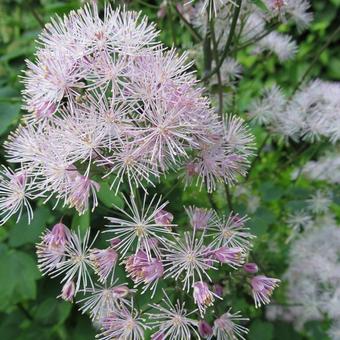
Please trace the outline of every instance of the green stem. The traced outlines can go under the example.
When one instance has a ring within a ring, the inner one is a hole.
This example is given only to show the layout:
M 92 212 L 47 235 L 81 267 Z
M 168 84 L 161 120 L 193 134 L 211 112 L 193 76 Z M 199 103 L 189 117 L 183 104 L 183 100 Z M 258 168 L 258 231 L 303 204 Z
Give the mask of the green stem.
M 227 56 L 229 52 L 233 39 L 235 32 L 240 11 L 242 3 L 242 0 L 236 0 L 236 3 L 234 11 L 231 25 L 229 33 L 228 38 L 218 65 L 207 75 L 202 79 L 201 80 L 201 81 L 205 81 L 211 77 L 212 75 L 216 74 L 222 65 L 224 60 Z
M 301 79 L 296 86 L 293 91 L 294 94 L 300 87 L 304 82 L 306 78 L 313 68 L 319 59 L 321 54 L 323 53 L 332 42 L 336 35 L 340 33 L 340 26 L 338 26 L 336 30 L 331 34 L 325 43 L 319 50 L 314 57 L 311 63 L 308 68 L 303 75 Z

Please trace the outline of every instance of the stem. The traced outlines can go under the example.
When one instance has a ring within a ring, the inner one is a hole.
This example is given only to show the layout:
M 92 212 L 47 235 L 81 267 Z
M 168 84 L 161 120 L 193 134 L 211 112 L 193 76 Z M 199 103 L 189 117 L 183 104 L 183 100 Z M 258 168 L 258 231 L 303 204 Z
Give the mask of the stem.
M 208 196 L 207 194 L 209 202 L 212 208 L 216 211 L 218 210 L 216 203 L 213 201 L 213 198 L 212 193 L 208 193 Z
M 261 159 L 262 154 L 261 154 L 263 150 L 266 145 L 266 144 L 270 137 L 270 134 L 267 132 L 266 136 L 262 142 L 258 150 L 258 152 L 256 156 L 251 163 L 249 170 L 245 178 L 245 183 L 249 178 L 251 173 L 254 168 L 255 164 Z
M 221 74 L 220 69 L 217 71 L 218 91 L 219 104 L 218 111 L 221 118 L 222 119 L 223 117 L 223 87 Z M 219 64 L 218 49 L 215 33 L 214 26 L 214 21 L 213 17 L 210 21 L 210 27 L 211 37 L 213 45 L 213 54 L 216 66 L 217 65 Z
M 43 20 L 35 9 L 32 9 L 32 13 L 34 17 L 41 27 L 42 28 L 46 27 L 45 26 L 45 24 Z
M 202 36 L 200 34 L 187 20 L 179 10 L 175 4 L 175 9 L 180 18 L 183 22 L 187 28 L 188 28 L 194 39 L 198 42 L 202 42 L 203 40 Z
M 23 303 L 17 303 L 17 306 L 19 310 L 23 313 L 28 320 L 32 321 L 34 320 L 30 313 L 29 312 L 22 304 Z
M 201 80 L 201 81 L 205 81 L 208 79 L 218 71 L 223 63 L 224 60 L 228 54 L 232 41 L 234 36 L 241 7 L 242 1 L 243 0 L 236 0 L 236 3 L 234 11 L 231 25 L 228 38 L 218 65 L 207 75 L 202 79 Z
M 319 50 L 314 57 L 311 63 L 308 68 L 303 75 L 301 79 L 296 86 L 293 91 L 294 94 L 300 87 L 303 83 L 310 72 L 313 68 L 316 63 L 319 59 L 320 56 L 327 48 L 332 42 L 335 37 L 339 32 L 340 34 L 340 26 L 338 26 L 336 30 L 331 34 L 325 43 Z

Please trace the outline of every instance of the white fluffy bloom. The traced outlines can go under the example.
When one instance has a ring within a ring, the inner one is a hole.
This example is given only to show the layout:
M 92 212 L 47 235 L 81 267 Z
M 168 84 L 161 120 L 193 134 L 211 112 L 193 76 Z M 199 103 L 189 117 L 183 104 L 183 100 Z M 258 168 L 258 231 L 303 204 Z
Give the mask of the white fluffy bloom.
M 288 308 L 290 316 L 293 316 L 294 324 L 300 329 L 305 322 L 313 320 L 322 320 L 326 314 L 333 321 L 339 320 L 340 314 L 340 293 L 339 289 L 340 279 L 340 263 L 338 253 L 340 245 L 340 228 L 335 224 L 318 224 L 304 233 L 301 237 L 293 241 L 291 245 L 289 267 L 284 277 L 288 284 L 287 300 L 294 305 Z M 279 318 L 282 313 L 278 313 Z

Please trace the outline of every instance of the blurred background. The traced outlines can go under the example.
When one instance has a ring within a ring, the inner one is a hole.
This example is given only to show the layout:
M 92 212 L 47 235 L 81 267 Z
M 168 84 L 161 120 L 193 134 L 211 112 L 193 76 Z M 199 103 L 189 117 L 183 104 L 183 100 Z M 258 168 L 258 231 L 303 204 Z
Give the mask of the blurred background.
M 60 290 L 59 281 L 42 278 L 36 266 L 35 245 L 42 231 L 56 221 L 56 216 L 64 215 L 69 225 L 88 225 L 91 218 L 92 227 L 103 222 L 99 217 L 86 214 L 80 218 L 59 207 L 58 213 L 51 213 L 52 205 L 35 204 L 35 218 L 29 227 L 24 218 L 18 223 L 13 219 L 0 229 L 0 340 L 14 339 L 18 340 L 35 339 L 94 339 L 95 333 L 88 318 L 80 314 L 73 305 L 56 298 Z M 239 212 L 245 211 L 251 216 L 251 229 L 257 236 L 253 255 L 267 273 L 280 278 L 287 268 L 287 256 L 289 245 L 285 242 L 287 238 L 287 228 L 282 222 L 282 216 L 300 207 L 299 203 L 315 190 L 314 184 L 302 179 L 297 186 L 289 186 L 291 171 L 291 149 L 281 148 L 282 153 L 275 153 L 276 144 L 274 140 L 262 159 L 256 166 L 251 182 L 252 192 L 239 190 L 235 210 Z M 264 58 L 240 51 L 237 58 L 244 70 L 237 97 L 235 111 L 242 112 L 265 85 L 275 82 L 288 89 L 295 87 L 312 62 L 313 67 L 308 76 L 335 81 L 340 81 L 340 39 L 336 39 L 315 59 L 315 50 L 319 49 L 340 24 L 340 0 L 312 0 L 312 6 L 315 18 L 309 29 L 300 34 L 288 25 L 281 25 L 280 31 L 291 33 L 299 44 L 299 51 L 294 59 L 283 64 L 278 63 L 276 58 L 268 55 Z M 83 5 L 85 1 L 25 0 L 0 0 L 0 162 L 5 163 L 3 144 L 9 133 L 18 123 L 22 114 L 20 92 L 22 88 L 20 77 L 25 66 L 25 59 L 34 59 L 35 40 L 41 29 L 55 14 L 62 15 Z M 326 332 L 329 325 L 326 320 L 322 322 L 307 322 L 304 331 L 297 332 L 290 323 L 266 320 L 265 310 L 254 310 L 243 297 L 236 297 L 232 304 L 241 309 L 251 318 L 249 340 L 328 339 Z M 189 31 L 183 24 L 173 7 L 165 6 L 160 14 L 161 1 L 136 0 L 124 2 L 131 9 L 140 10 L 158 25 L 161 32 L 161 40 L 168 46 L 175 45 L 179 50 L 188 51 L 193 58 L 199 56 L 201 47 L 196 46 Z M 192 189 L 184 192 L 178 186 L 168 197 L 173 212 L 183 213 L 181 207 L 186 204 L 209 205 L 206 196 Z M 109 207 L 113 201 L 119 205 L 122 198 L 114 197 L 104 186 L 99 195 L 101 202 Z M 340 218 L 340 190 L 334 186 L 333 213 Z M 274 298 L 279 303 L 285 305 L 284 282 Z M 177 180 L 169 176 L 165 185 L 157 191 L 166 193 Z M 255 128 L 254 132 L 259 140 L 264 132 Z M 223 208 L 224 202 L 216 196 L 216 204 Z M 297 150 L 302 146 L 297 144 L 292 146 Z M 278 168 L 282 162 L 287 166 Z

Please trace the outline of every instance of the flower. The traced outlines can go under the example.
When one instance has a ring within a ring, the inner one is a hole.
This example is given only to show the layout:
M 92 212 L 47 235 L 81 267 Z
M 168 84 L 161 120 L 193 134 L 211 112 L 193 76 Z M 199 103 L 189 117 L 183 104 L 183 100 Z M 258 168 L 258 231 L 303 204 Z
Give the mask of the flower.
M 171 213 L 164 210 L 159 210 L 155 216 L 155 222 L 158 224 L 168 224 L 170 225 L 173 220 L 174 217 L 173 216 Z
M 214 237 L 213 245 L 217 247 L 221 247 L 225 246 L 235 248 L 242 248 L 245 253 L 251 248 L 251 241 L 255 236 L 249 233 L 249 228 L 245 227 L 245 223 L 249 220 L 247 216 L 241 217 L 239 215 L 235 215 L 231 213 L 228 217 L 224 216 L 223 218 L 219 219 L 217 223 L 211 228 L 211 233 L 210 235 Z
M 146 205 L 146 196 L 144 196 L 143 202 L 141 207 L 137 206 L 136 198 L 131 196 L 130 203 L 125 197 L 125 201 L 130 213 L 118 207 L 115 208 L 129 218 L 126 220 L 114 217 L 106 217 L 112 223 L 106 227 L 111 228 L 104 232 L 114 232 L 116 236 L 109 241 L 119 238 L 122 239 L 116 248 L 124 257 L 129 250 L 137 252 L 143 246 L 148 257 L 151 257 L 151 249 L 148 241 L 152 238 L 156 239 L 161 243 L 166 243 L 164 236 L 170 233 L 169 227 L 174 226 L 174 224 L 164 223 L 156 223 L 155 218 L 164 208 L 167 204 L 167 202 L 161 204 L 161 197 L 156 202 L 156 196 L 153 197 L 148 205 Z M 153 250 L 159 255 L 159 251 L 154 246 Z M 130 246 L 135 240 L 137 241 L 135 246 Z
M 189 217 L 191 226 L 195 229 L 200 230 L 204 230 L 209 226 L 215 223 L 216 218 L 216 214 L 214 210 L 210 209 L 199 208 L 190 206 L 187 208 L 185 208 L 186 212 Z
M 156 334 L 163 334 L 170 339 L 191 339 L 191 333 L 194 333 L 199 339 L 199 335 L 195 328 L 197 325 L 197 321 L 189 317 L 193 314 L 198 310 L 195 310 L 188 312 L 185 308 L 185 303 L 181 304 L 179 300 L 177 300 L 175 306 L 171 301 L 164 289 L 163 291 L 164 297 L 162 301 L 163 306 L 159 304 L 149 304 L 154 309 L 154 313 L 148 313 L 149 318 L 150 320 L 149 324 L 151 328 L 157 330 Z
M 279 285 L 280 281 L 279 279 L 269 278 L 263 275 L 259 275 L 251 279 L 251 284 L 253 297 L 255 302 L 255 307 L 257 308 L 261 306 L 261 304 L 267 304 L 270 302 L 270 298 L 272 294 L 274 289 Z
M 17 222 L 20 218 L 24 208 L 26 208 L 28 221 L 29 224 L 34 215 L 29 200 L 34 198 L 34 180 L 28 176 L 30 175 L 26 170 L 20 169 L 16 172 L 3 166 L 0 170 L 0 226 L 6 223 L 10 217 L 17 213 L 18 215 Z
M 224 246 L 214 250 L 213 255 L 216 259 L 222 263 L 226 263 L 230 265 L 233 268 L 237 268 L 235 267 L 241 266 L 244 260 L 244 256 L 243 249 L 240 247 L 229 248 L 225 246 Z
M 207 307 L 213 305 L 214 299 L 213 293 L 210 291 L 207 283 L 201 281 L 199 282 L 195 282 L 193 285 L 194 292 L 193 293 L 194 300 L 198 307 L 201 314 L 202 317 Z
M 71 280 L 72 281 L 67 281 L 63 286 L 62 290 L 62 294 L 59 297 L 66 301 L 73 301 L 73 298 L 75 294 L 75 285 L 73 281 Z
M 165 278 L 170 277 L 179 280 L 183 283 L 183 288 L 189 291 L 190 287 L 198 280 L 203 281 L 206 277 L 210 282 L 211 280 L 207 271 L 210 269 L 214 268 L 215 259 L 208 259 L 209 251 L 204 244 L 204 235 L 197 239 L 194 234 L 187 232 L 184 235 L 184 239 L 177 238 L 173 241 L 169 240 L 163 250 L 164 253 L 163 258 L 163 262 L 165 269 Z
M 239 312 L 233 313 L 235 314 L 230 313 L 231 308 L 224 314 L 214 321 L 213 333 L 217 340 L 232 339 L 240 339 L 245 340 L 244 334 L 245 336 L 248 332 L 248 329 L 245 327 L 234 322 L 237 321 L 248 321 L 249 319 L 242 317 Z
M 200 320 L 198 324 L 198 329 L 200 336 L 204 338 L 208 338 L 212 336 L 213 334 L 213 329 L 209 324 L 208 322 L 204 320 Z
M 126 263 L 126 269 L 129 274 L 134 282 L 135 282 L 136 286 L 144 282 L 144 287 L 143 292 L 149 288 L 153 291 L 152 298 L 155 293 L 158 281 L 163 276 L 164 272 L 163 264 L 159 259 L 153 258 L 149 258 L 144 250 L 139 250 L 136 254 L 131 256 L 127 258 Z
M 143 339 L 144 335 L 144 330 L 149 327 L 145 324 L 145 321 L 139 314 L 137 310 L 133 308 L 133 302 L 130 308 L 123 305 L 116 309 L 103 319 L 101 320 L 102 332 L 96 337 L 101 340 L 118 339 Z
M 258 271 L 258 267 L 256 263 L 245 263 L 243 266 L 244 271 L 246 271 L 248 273 L 257 273 Z
M 95 241 L 98 234 L 96 235 L 91 244 L 89 244 L 90 230 L 89 228 L 83 237 L 81 237 L 80 232 L 76 233 L 73 231 L 70 232 L 70 238 L 65 247 L 62 259 L 54 267 L 50 267 L 49 270 L 43 273 L 48 273 L 52 277 L 63 275 L 61 282 L 67 282 L 71 280 L 75 281 L 75 295 L 81 289 L 86 289 L 89 283 L 93 288 L 93 282 L 90 274 L 90 270 L 92 265 L 90 258 L 90 249 Z
M 66 254 L 66 245 L 70 242 L 71 238 L 71 233 L 69 229 L 63 223 L 59 223 L 53 226 L 52 230 L 48 230 L 43 233 L 41 237 L 41 242 L 36 245 L 36 249 L 38 260 L 38 266 L 40 270 L 43 274 L 49 273 L 56 269 L 59 264 L 64 258 Z
M 118 285 L 114 285 L 117 283 L 117 279 L 111 286 L 102 286 L 96 285 L 95 287 L 86 289 L 84 293 L 90 294 L 77 302 L 82 305 L 79 310 L 83 313 L 90 311 L 91 318 L 98 321 L 102 320 L 113 312 L 123 304 L 129 305 L 130 301 L 126 298 L 132 291 L 124 284 Z
M 100 282 L 105 283 L 111 273 L 111 279 L 113 278 L 114 270 L 118 257 L 118 253 L 111 247 L 109 247 L 105 249 L 97 249 L 95 248 L 90 250 L 89 258 L 93 265 L 93 267 L 99 277 Z

